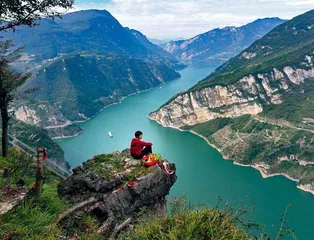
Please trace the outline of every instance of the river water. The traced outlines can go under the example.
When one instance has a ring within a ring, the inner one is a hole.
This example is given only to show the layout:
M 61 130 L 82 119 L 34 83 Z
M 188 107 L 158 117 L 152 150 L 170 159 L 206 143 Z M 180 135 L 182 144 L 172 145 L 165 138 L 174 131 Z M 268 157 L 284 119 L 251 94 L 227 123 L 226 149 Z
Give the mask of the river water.
M 190 202 L 196 204 L 206 204 L 215 205 L 219 196 L 230 205 L 240 206 L 243 202 L 249 207 L 256 203 L 255 209 L 252 214 L 252 219 L 256 222 L 264 224 L 268 233 L 275 235 L 279 227 L 281 218 L 287 206 L 292 203 L 292 207 L 288 211 L 286 225 L 294 230 L 299 239 L 306 240 L 314 240 L 314 196 L 295 188 L 297 184 L 281 176 L 266 179 L 262 178 L 259 172 L 251 168 L 236 166 L 230 161 L 223 160 L 219 152 L 212 148 L 201 138 L 188 132 L 182 132 L 168 128 L 164 128 L 156 123 L 147 119 L 147 115 L 165 102 L 171 97 L 180 91 L 187 89 L 208 75 L 215 68 L 189 68 L 180 72 L 182 77 L 159 88 L 137 94 L 124 99 L 121 103 L 108 107 L 91 120 L 81 124 L 84 129 L 84 133 L 77 137 L 68 139 L 57 140 L 65 152 L 66 160 L 74 167 L 96 154 L 109 153 L 115 150 L 122 150 L 129 147 L 129 143 L 136 129 L 144 132 L 144 140 L 153 142 L 153 150 L 171 161 L 176 163 L 178 179 L 171 191 L 170 196 L 178 197 L 185 195 Z M 114 138 L 107 137 L 110 130 L 113 134 Z

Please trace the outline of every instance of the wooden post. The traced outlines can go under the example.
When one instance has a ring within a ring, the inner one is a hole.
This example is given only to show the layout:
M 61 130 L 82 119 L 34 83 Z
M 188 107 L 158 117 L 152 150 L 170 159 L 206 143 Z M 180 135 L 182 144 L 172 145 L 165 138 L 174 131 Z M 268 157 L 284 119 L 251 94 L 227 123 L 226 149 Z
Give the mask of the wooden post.
M 44 149 L 43 147 L 39 147 L 36 149 L 37 153 L 37 163 L 36 178 L 35 191 L 35 195 L 36 197 L 40 197 L 40 196 L 42 189 L 44 177 L 44 163 L 43 159 Z
M 9 184 L 10 186 L 10 178 L 11 172 L 9 168 L 5 168 L 3 174 L 3 180 Z

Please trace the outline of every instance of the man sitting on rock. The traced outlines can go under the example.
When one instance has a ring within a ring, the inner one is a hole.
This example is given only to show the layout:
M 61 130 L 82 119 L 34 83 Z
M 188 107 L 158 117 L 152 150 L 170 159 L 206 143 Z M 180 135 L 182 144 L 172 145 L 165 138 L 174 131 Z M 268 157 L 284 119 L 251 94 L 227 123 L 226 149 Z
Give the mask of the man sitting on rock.
M 135 131 L 135 138 L 132 139 L 130 149 L 131 156 L 135 159 L 142 159 L 143 157 L 144 156 L 149 154 L 152 153 L 152 145 L 154 145 L 150 142 L 147 142 L 141 141 L 143 134 L 141 131 L 137 131 L 136 133 Z

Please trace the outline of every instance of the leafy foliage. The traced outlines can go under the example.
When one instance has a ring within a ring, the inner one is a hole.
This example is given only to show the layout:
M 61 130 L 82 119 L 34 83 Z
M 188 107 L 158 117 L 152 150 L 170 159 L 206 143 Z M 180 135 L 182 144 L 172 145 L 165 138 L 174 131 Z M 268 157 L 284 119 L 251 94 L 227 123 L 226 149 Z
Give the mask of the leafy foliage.
M 30 0 L 25 0 L 19 1 L 13 0 L 5 0 L 1 2 L 0 15 L 0 20 L 1 24 L 0 31 L 5 31 L 3 30 L 11 29 L 15 30 L 16 27 L 22 25 L 33 26 L 36 20 L 45 17 L 60 16 L 60 8 L 66 9 L 71 7 L 75 0 L 58 0 L 46 1 L 34 0 L 36 1 Z

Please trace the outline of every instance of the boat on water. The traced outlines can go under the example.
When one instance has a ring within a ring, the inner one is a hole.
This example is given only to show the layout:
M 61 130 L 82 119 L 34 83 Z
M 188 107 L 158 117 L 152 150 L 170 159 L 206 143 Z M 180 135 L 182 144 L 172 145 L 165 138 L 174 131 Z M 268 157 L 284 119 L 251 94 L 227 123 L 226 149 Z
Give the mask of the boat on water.
M 113 136 L 112 132 L 108 132 L 109 137 L 112 138 L 113 138 Z

